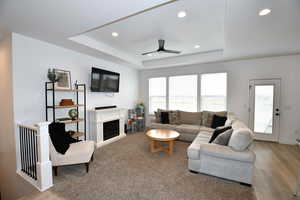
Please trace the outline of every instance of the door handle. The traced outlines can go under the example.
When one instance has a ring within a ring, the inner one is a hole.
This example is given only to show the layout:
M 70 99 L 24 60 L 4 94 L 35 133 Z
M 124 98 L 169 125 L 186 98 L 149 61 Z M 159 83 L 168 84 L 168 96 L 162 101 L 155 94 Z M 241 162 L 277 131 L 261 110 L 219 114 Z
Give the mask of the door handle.
M 278 116 L 281 114 L 277 113 L 274 115 Z

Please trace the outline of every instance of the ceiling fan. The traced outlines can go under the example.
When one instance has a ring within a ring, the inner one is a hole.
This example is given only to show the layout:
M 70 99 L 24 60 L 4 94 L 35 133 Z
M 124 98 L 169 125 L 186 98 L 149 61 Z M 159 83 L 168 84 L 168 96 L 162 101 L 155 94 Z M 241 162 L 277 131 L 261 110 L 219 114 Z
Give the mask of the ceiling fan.
M 165 40 L 159 39 L 158 42 L 159 46 L 158 50 L 144 53 L 141 54 L 143 55 L 147 55 L 155 53 L 167 53 L 180 54 L 181 52 L 182 51 L 170 50 L 165 49 L 164 44 L 165 46 Z

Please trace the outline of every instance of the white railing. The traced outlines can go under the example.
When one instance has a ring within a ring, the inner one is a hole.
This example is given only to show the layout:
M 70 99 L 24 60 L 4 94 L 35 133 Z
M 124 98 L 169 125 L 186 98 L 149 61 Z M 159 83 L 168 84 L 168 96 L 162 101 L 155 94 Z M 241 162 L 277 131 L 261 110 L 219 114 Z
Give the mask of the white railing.
M 26 180 L 33 185 L 40 191 L 44 191 L 53 186 L 52 168 L 52 164 L 49 158 L 49 143 L 48 122 L 45 122 L 34 125 L 17 124 L 16 138 L 16 142 L 17 164 L 17 173 Z

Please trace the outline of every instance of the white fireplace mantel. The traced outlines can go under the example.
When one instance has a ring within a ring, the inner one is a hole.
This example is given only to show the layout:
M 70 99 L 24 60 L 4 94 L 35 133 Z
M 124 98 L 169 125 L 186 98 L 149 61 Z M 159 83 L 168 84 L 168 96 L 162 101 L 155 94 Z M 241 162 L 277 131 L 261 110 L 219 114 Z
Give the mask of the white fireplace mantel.
M 127 112 L 127 110 L 122 108 L 110 108 L 112 109 L 94 110 L 90 110 L 89 112 L 90 120 L 90 134 L 89 132 L 90 137 L 95 143 L 96 148 L 98 148 L 102 146 L 118 140 L 126 136 L 124 128 L 125 123 L 125 119 Z M 114 137 L 110 139 L 104 141 L 103 134 L 103 123 L 105 122 L 112 121 L 114 120 L 119 120 L 119 128 L 120 128 L 119 132 L 120 132 L 119 136 Z

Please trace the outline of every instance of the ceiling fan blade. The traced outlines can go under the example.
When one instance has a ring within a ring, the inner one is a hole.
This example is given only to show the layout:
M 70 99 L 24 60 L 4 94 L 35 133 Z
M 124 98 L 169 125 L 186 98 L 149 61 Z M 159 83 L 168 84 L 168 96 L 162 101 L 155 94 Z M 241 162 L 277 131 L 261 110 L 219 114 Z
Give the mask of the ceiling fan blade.
M 154 51 L 150 52 L 143 53 L 140 55 L 146 55 L 154 53 L 157 53 L 157 51 Z
M 170 50 L 163 50 L 164 52 L 169 53 L 180 54 L 181 52 L 182 51 Z
M 164 49 L 165 40 L 159 39 L 158 41 L 159 45 L 159 49 Z

